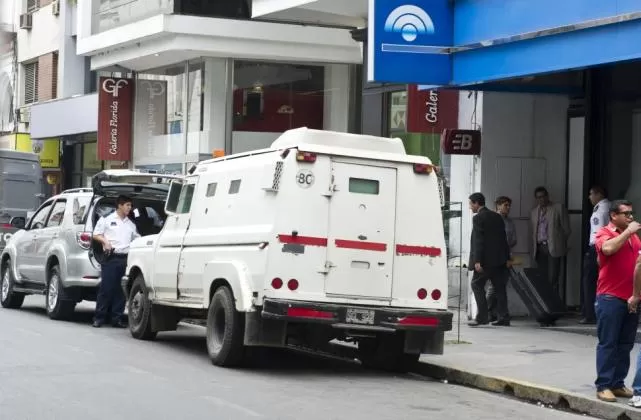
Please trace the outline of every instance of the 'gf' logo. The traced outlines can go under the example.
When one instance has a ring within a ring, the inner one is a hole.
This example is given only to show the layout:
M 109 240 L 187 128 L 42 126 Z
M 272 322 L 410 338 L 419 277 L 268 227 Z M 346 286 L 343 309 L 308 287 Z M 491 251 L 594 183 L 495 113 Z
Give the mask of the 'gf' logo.
M 103 80 L 102 89 L 106 92 L 112 94 L 115 99 L 119 96 L 119 90 L 124 86 L 128 85 L 130 83 L 124 79 L 115 80 L 111 78 Z

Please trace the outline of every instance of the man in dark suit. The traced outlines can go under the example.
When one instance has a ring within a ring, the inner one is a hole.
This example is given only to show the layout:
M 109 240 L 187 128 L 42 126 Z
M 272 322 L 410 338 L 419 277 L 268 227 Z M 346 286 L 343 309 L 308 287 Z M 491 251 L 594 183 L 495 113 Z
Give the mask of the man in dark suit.
M 470 323 L 470 327 L 489 324 L 488 306 L 485 293 L 485 286 L 488 280 L 492 282 L 496 295 L 498 320 L 491 324 L 497 326 L 510 326 L 508 311 L 506 287 L 508 278 L 508 261 L 510 257 L 510 252 L 505 231 L 505 225 L 501 215 L 486 208 L 485 203 L 485 197 L 480 193 L 474 193 L 469 198 L 470 208 L 475 215 L 473 219 L 473 228 L 471 238 L 469 269 L 474 271 L 471 285 L 477 305 L 478 311 L 476 319 Z

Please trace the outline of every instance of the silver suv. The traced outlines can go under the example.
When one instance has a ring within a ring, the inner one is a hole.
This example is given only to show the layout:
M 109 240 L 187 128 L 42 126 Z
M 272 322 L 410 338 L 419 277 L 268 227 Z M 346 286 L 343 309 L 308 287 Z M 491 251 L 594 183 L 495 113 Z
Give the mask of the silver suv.
M 95 301 L 100 280 L 100 264 L 91 256 L 93 229 L 99 218 L 114 212 L 117 195 L 126 194 L 134 199 L 134 208 L 130 215 L 142 236 L 159 233 L 165 220 L 164 203 L 168 189 L 168 182 L 173 176 L 147 174 L 126 170 L 107 170 L 96 175 L 92 181 L 93 189 L 78 189 L 68 190 L 45 201 L 28 221 L 25 228 L 14 234 L 0 255 L 1 285 L 0 304 L 6 308 L 20 308 L 27 294 L 41 294 L 46 296 L 46 312 L 51 319 L 67 319 L 71 317 L 77 303 L 83 300 Z

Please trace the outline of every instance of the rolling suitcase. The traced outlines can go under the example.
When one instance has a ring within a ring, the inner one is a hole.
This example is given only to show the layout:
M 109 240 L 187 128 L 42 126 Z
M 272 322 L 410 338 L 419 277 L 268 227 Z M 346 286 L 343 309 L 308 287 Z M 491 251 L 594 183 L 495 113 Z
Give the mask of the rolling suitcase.
M 522 300 L 531 315 L 542 326 L 551 326 L 566 313 L 566 307 L 545 276 L 542 272 L 535 268 L 516 269 L 513 266 L 510 271 L 511 282 L 512 286 Z

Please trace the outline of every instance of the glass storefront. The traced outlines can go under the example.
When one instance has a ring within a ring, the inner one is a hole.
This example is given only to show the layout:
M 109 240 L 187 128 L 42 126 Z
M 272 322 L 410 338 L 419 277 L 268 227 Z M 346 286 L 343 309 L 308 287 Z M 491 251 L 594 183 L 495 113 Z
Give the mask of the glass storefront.
M 267 148 L 283 132 L 293 128 L 304 127 L 315 129 L 324 129 L 325 97 L 325 67 L 317 66 L 241 61 L 235 61 L 234 68 L 233 118 L 232 154 L 255 149 Z

